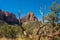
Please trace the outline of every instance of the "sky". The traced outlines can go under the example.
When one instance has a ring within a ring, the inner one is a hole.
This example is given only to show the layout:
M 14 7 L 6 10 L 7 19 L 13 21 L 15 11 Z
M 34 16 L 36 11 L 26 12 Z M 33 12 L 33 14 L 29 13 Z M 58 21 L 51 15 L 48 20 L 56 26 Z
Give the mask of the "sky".
M 40 12 L 39 11 L 39 7 L 41 7 L 41 8 L 44 13 L 44 15 L 48 15 L 47 14 L 49 11 L 50 13 L 49 6 L 51 6 L 54 0 L 0 0 L 0 9 L 4 11 L 9 12 L 15 14 L 18 19 L 18 12 L 22 13 L 21 14 L 21 18 L 22 18 L 27 15 L 30 11 L 32 11 L 35 17 L 36 16 L 40 22 L 41 19 L 42 21 L 42 16 Z M 60 3 L 60 0 L 57 0 L 58 3 Z M 45 7 L 46 5 L 46 9 Z

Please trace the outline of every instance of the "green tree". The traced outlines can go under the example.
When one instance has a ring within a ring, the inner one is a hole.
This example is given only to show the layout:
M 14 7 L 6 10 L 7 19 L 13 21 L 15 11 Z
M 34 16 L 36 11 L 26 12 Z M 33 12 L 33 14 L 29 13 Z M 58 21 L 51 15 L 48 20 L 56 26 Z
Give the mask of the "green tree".
M 44 17 L 46 21 L 46 20 L 52 24 L 53 27 L 55 26 L 55 23 L 58 23 L 60 21 L 60 18 L 58 17 L 58 13 L 60 13 L 60 4 L 57 4 L 56 2 L 53 2 L 53 5 L 52 6 L 50 6 L 51 13 L 48 13 L 48 15 Z M 60 15 L 60 14 L 59 15 Z

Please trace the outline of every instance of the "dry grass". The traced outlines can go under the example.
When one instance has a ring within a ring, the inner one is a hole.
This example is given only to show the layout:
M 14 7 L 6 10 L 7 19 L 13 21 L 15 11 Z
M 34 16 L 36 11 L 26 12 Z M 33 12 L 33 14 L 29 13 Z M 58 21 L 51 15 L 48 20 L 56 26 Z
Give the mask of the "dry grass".
M 0 40 L 16 40 L 14 39 L 9 38 L 9 39 L 4 37 L 2 38 L 0 38 Z

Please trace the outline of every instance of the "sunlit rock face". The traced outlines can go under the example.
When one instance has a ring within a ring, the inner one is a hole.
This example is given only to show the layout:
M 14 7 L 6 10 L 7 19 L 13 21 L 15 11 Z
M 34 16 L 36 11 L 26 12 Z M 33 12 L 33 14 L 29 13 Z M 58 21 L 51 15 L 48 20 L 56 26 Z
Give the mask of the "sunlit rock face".
M 29 21 L 37 21 L 37 19 L 34 15 L 32 11 L 31 11 L 27 14 L 28 15 L 24 17 L 20 20 L 24 22 Z

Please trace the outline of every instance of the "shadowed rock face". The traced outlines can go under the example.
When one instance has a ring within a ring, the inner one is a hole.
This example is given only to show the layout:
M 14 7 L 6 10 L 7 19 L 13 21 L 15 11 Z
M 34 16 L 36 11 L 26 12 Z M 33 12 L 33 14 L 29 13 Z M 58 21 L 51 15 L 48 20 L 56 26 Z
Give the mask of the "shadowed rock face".
M 3 13 L 0 9 L 0 19 L 3 20 L 4 20 L 4 11 Z
M 2 20 L 10 24 L 17 24 L 18 22 L 18 21 L 15 15 L 11 13 L 2 11 L 1 9 L 0 12 L 0 20 Z
M 28 14 L 28 15 L 21 19 L 22 22 L 31 21 L 37 21 L 37 19 L 34 15 L 32 11 L 31 10 Z

